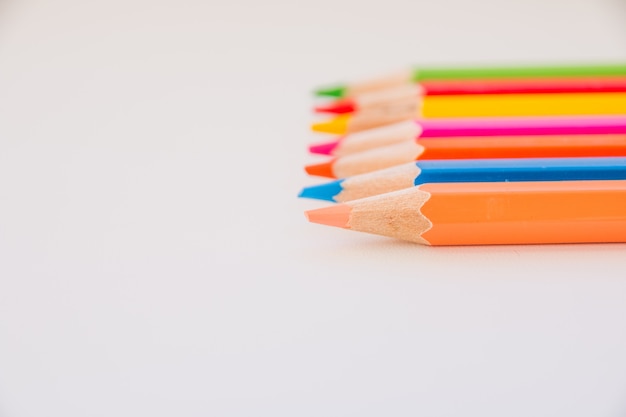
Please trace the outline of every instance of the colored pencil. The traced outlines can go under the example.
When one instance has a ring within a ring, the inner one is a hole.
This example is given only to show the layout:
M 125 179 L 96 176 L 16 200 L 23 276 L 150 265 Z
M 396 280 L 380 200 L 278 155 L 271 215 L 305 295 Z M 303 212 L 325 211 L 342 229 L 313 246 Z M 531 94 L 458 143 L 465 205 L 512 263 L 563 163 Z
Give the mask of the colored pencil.
M 312 129 L 317 132 L 336 134 L 352 133 L 405 120 L 416 118 L 434 119 L 443 118 L 560 116 L 622 115 L 626 115 L 626 93 L 561 93 L 557 94 L 507 94 L 429 96 L 425 97 L 421 107 L 416 109 L 404 105 L 370 110 L 352 114 L 343 114 L 326 121 L 312 124 Z
M 363 111 L 376 107 L 397 105 L 400 101 L 417 109 L 426 96 L 449 95 L 502 94 L 529 94 L 626 92 L 626 77 L 587 77 L 583 78 L 571 78 L 511 79 L 463 80 L 439 81 L 427 81 L 416 84 L 409 84 L 398 87 L 366 93 L 352 97 L 338 100 L 315 107 L 315 112 L 341 114 Z
M 541 135 L 587 135 L 610 134 L 626 134 L 626 116 L 615 116 L 599 117 L 524 118 L 504 118 L 496 119 L 490 118 L 419 120 L 402 122 L 343 136 L 337 140 L 314 144 L 309 147 L 310 152 L 315 153 L 339 156 L 346 155 L 396 143 L 411 141 L 417 138 L 478 136 L 518 136 Z
M 581 135 L 563 136 L 545 135 L 543 136 L 478 137 L 419 139 L 407 142 L 403 142 L 335 158 L 321 163 L 312 164 L 305 167 L 306 171 L 311 175 L 333 178 L 345 178 L 420 160 L 481 159 L 553 158 L 576 157 L 626 157 L 626 135 L 599 135 L 595 136 Z
M 407 84 L 433 80 L 454 80 L 542 78 L 589 77 L 618 76 L 626 75 L 626 63 L 590 64 L 522 66 L 461 67 L 426 67 L 410 69 L 378 78 L 365 81 L 333 86 L 333 87 L 317 89 L 316 94 L 320 96 L 345 97 L 365 92 L 388 88 Z
M 626 180 L 608 181 L 502 182 L 468 183 L 432 183 L 305 212 L 311 222 L 395 238 L 428 245 L 540 244 L 559 243 L 593 243 L 626 242 Z
M 604 180 L 626 179 L 626 157 L 585 157 L 581 158 L 535 158 L 501 159 L 449 160 L 437 160 L 413 162 L 322 184 L 306 187 L 299 193 L 300 197 L 340 202 L 350 201 L 399 190 L 427 183 L 521 181 Z
M 422 86 L 415 84 L 408 84 L 402 86 L 396 87 L 364 93 L 350 98 L 342 99 L 316 106 L 313 110 L 319 113 L 341 114 L 366 111 L 374 109 L 378 111 L 396 111 L 404 105 L 416 112 L 425 95 L 425 90 Z

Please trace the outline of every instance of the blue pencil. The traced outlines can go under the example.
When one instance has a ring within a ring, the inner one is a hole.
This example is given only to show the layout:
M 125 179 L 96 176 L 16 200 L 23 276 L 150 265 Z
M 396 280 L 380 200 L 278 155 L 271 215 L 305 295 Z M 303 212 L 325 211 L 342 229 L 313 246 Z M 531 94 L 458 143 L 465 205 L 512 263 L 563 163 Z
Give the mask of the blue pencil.
M 478 182 L 560 181 L 589 180 L 615 180 L 626 179 L 626 157 L 585 157 L 583 158 L 550 158 L 504 159 L 442 160 L 428 160 L 410 163 L 305 188 L 299 193 L 300 197 L 340 202 L 344 202 L 408 188 L 427 183 Z

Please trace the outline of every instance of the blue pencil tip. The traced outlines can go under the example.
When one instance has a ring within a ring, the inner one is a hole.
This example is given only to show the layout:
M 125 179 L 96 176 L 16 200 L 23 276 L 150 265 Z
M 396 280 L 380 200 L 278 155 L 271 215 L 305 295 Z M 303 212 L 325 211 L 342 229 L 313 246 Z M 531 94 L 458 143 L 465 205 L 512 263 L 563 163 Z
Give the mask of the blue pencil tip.
M 338 180 L 327 183 L 303 188 L 298 196 L 302 198 L 308 198 L 321 200 L 325 200 L 335 202 L 334 197 L 338 194 L 343 190 L 341 184 L 344 180 Z

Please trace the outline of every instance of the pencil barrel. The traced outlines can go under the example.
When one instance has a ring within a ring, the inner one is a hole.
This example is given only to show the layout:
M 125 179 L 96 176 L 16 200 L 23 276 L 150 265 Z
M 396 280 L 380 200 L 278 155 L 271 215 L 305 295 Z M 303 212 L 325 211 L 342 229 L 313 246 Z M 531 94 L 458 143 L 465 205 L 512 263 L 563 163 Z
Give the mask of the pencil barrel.
M 626 242 L 626 181 L 567 181 L 563 182 L 475 183 L 427 184 L 418 188 L 432 196 L 421 209 L 421 213 L 432 222 L 433 227 L 420 236 L 432 245 L 536 244 L 559 243 L 591 243 Z
M 626 63 L 618 63 L 616 64 L 586 65 L 573 65 L 500 67 L 444 67 L 418 68 L 414 70 L 413 81 L 438 80 L 486 79 L 532 78 L 565 77 L 591 77 L 614 76 L 626 75 Z

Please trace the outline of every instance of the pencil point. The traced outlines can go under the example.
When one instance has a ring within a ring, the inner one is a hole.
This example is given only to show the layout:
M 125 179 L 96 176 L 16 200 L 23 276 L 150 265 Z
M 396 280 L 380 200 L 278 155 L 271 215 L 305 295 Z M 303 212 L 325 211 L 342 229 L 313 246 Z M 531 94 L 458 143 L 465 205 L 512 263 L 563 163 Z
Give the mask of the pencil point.
M 343 189 L 341 184 L 344 180 L 337 180 L 328 183 L 312 186 L 307 187 L 303 188 L 298 196 L 302 198 L 308 198 L 321 200 L 325 200 L 335 202 L 335 196 L 340 193 Z
M 333 167 L 334 159 L 326 162 L 316 164 L 308 165 L 304 168 L 309 175 L 321 176 L 331 178 L 336 178 L 333 172 Z
M 315 91 L 315 95 L 320 96 L 334 97 L 338 98 L 343 96 L 345 94 L 346 88 L 345 86 L 333 86 L 335 87 L 320 88 Z
M 312 125 L 312 130 L 317 132 L 335 134 L 342 134 L 346 133 L 348 127 L 348 123 L 350 119 L 350 115 L 341 115 L 329 120 L 324 122 L 316 123 Z
M 322 113 L 327 113 L 340 114 L 351 113 L 355 111 L 355 107 L 351 100 L 339 100 L 329 104 L 321 105 L 314 107 L 315 112 Z
M 343 228 L 349 228 L 348 224 L 350 219 L 351 211 L 351 207 L 346 204 L 338 204 L 333 206 L 317 209 L 306 211 L 305 214 L 310 222 L 315 223 Z
M 331 155 L 333 151 L 339 144 L 339 140 L 327 142 L 315 144 L 309 146 L 309 152 L 311 153 L 318 154 Z

